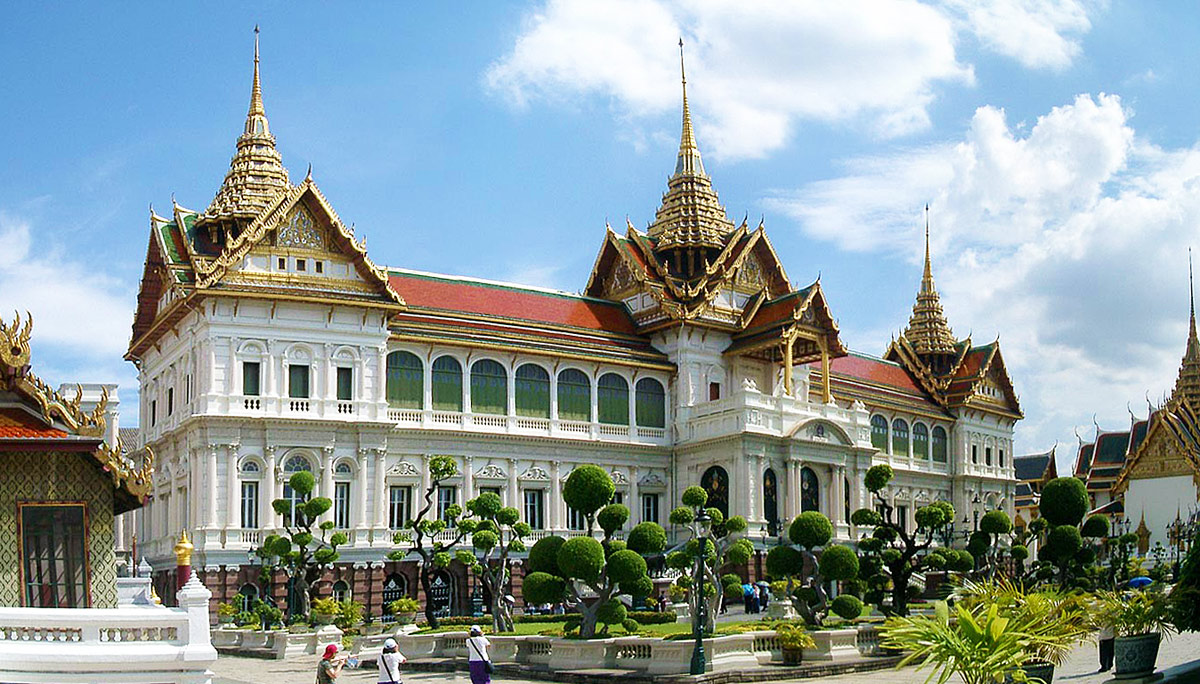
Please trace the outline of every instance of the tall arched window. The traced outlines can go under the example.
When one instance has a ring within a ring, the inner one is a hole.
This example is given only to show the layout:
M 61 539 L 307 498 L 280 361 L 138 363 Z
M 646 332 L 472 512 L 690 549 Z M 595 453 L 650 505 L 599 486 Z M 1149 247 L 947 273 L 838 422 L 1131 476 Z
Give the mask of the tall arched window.
M 929 447 L 929 437 L 927 428 L 923 423 L 915 422 L 912 428 L 912 445 L 913 455 L 915 458 L 926 459 L 930 458 Z
M 810 468 L 806 466 L 801 469 L 800 477 L 801 493 L 801 511 L 820 511 L 820 492 L 819 481 L 815 472 Z
M 624 378 L 614 373 L 602 375 L 598 382 L 598 419 L 600 423 L 629 425 L 629 391 L 627 382 Z
M 258 599 L 259 593 L 258 586 L 248 583 L 241 586 L 235 598 L 235 604 L 239 609 L 239 611 L 250 611 L 254 601 Z
M 900 456 L 906 456 L 909 452 L 909 431 L 908 424 L 903 419 L 895 419 L 892 423 L 892 454 Z
M 382 595 L 383 603 L 385 607 L 399 599 L 408 596 L 408 580 L 404 575 L 397 573 L 393 573 L 386 578 L 383 588 Z M 384 621 L 391 621 L 395 619 L 394 615 L 385 614 Z
M 871 442 L 873 446 L 881 451 L 886 452 L 888 448 L 889 432 L 887 419 L 880 415 L 873 415 L 870 420 L 871 428 Z
M 711 466 L 703 473 L 700 485 L 708 495 L 707 506 L 717 508 L 727 520 L 728 518 L 729 483 L 727 471 L 720 466 Z
M 591 387 L 589 379 L 585 373 L 575 369 L 566 369 L 559 373 L 557 385 L 558 405 L 558 418 L 564 420 L 591 421 Z
M 498 414 L 507 414 L 507 372 L 501 364 L 493 360 L 483 359 L 474 363 L 471 370 L 471 408 L 473 413 Z
M 387 355 L 386 374 L 386 395 L 389 406 L 399 408 L 419 409 L 423 407 L 423 365 L 419 357 L 407 351 L 395 351 Z
M 932 431 L 932 437 L 931 442 L 932 460 L 937 463 L 948 463 L 947 438 L 947 434 L 944 428 L 939 426 L 935 426 Z
M 340 603 L 349 600 L 351 597 L 351 591 L 348 583 L 343 580 L 337 580 L 332 587 L 332 598 Z
M 763 475 L 763 488 L 764 518 L 767 524 L 768 534 L 773 536 L 779 534 L 778 505 L 778 492 L 776 476 L 772 468 L 767 468 Z
M 522 416 L 545 418 L 550 418 L 550 387 L 549 376 L 546 370 L 537 364 L 526 364 L 519 367 L 515 374 L 515 403 L 517 415 Z
M 462 369 L 458 360 L 450 356 L 442 356 L 435 360 L 432 366 L 432 374 L 431 383 L 433 410 L 462 412 L 463 408 L 462 389 Z
M 643 378 L 636 383 L 636 421 L 638 426 L 660 428 L 665 427 L 665 393 L 662 384 L 657 380 L 650 378 Z
M 308 497 L 295 491 L 285 480 L 283 488 L 283 498 L 289 502 L 288 512 L 283 516 L 285 526 L 292 526 L 296 521 L 296 507 L 306 501 Z M 284 470 L 290 480 L 291 474 L 299 472 L 311 472 L 311 467 L 308 461 L 303 456 L 295 455 L 285 460 Z

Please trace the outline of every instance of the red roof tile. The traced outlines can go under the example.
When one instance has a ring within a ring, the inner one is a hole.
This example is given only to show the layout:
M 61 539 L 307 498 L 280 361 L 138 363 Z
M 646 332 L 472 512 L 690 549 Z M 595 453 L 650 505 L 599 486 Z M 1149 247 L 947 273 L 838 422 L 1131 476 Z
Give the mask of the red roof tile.
M 389 283 L 410 307 L 437 309 L 523 320 L 539 323 L 576 327 L 629 335 L 635 334 L 635 328 L 623 305 L 579 296 L 547 292 L 507 285 L 454 279 L 435 275 L 398 271 L 389 271 Z
M 60 439 L 69 436 L 65 431 L 51 427 L 46 426 L 31 416 L 19 410 L 0 410 L 0 439 Z
M 849 376 L 888 386 L 906 392 L 919 395 L 924 395 L 923 391 L 919 388 L 908 373 L 899 365 L 878 359 L 851 353 L 849 355 L 831 360 L 831 371 L 835 374 Z

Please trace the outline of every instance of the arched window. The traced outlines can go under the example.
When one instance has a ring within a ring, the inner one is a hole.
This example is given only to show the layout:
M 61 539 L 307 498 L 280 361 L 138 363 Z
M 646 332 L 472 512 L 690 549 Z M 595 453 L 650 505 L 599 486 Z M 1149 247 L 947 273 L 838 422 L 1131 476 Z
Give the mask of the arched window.
M 338 580 L 333 584 L 332 591 L 332 598 L 340 603 L 351 599 L 351 592 L 348 583 L 343 580 Z
M 587 375 L 577 369 L 565 369 L 558 376 L 557 390 L 558 400 L 558 418 L 565 420 L 591 421 L 591 386 Z
M 819 481 L 815 472 L 810 468 L 806 466 L 801 469 L 800 477 L 801 483 L 801 511 L 820 511 L 820 492 Z
M 393 602 L 401 598 L 408 596 L 408 580 L 403 574 L 393 573 L 386 578 L 383 588 L 382 595 L 383 605 L 386 607 Z M 390 611 L 385 610 L 385 614 L 384 621 L 393 621 L 395 618 Z
M 598 419 L 600 423 L 629 425 L 629 395 L 628 384 L 624 378 L 614 373 L 602 375 L 598 382 Z
M 947 440 L 947 434 L 944 428 L 939 426 L 935 426 L 932 431 L 932 437 L 931 442 L 932 460 L 937 463 L 948 463 Z
M 879 415 L 873 415 L 870 420 L 871 428 L 871 442 L 873 446 L 881 451 L 887 452 L 888 447 L 889 433 L 887 419 Z
M 435 360 L 432 366 L 432 401 L 434 410 L 461 412 L 463 408 L 462 387 L 462 369 L 460 363 L 452 356 L 442 356 Z
M 259 597 L 259 590 L 256 585 L 247 583 L 241 586 L 235 599 L 239 611 L 251 611 L 253 602 Z
M 778 492 L 776 476 L 772 468 L 767 468 L 763 475 L 763 488 L 764 518 L 767 524 L 768 534 L 775 537 L 779 532 L 778 507 Z
M 386 395 L 389 406 L 399 408 L 419 409 L 423 407 L 423 365 L 419 357 L 407 351 L 395 351 L 387 355 L 386 374 Z
M 926 459 L 930 458 L 929 447 L 929 441 L 928 428 L 922 423 L 918 422 L 913 424 L 912 433 L 912 443 L 913 455 L 915 458 Z
M 296 507 L 306 501 L 308 497 L 297 492 L 285 481 L 283 488 L 283 498 L 289 502 L 289 510 L 284 516 L 284 526 L 291 526 L 295 523 Z M 307 459 L 299 455 L 293 455 L 285 461 L 284 468 L 285 473 L 293 474 L 299 472 L 311 472 L 311 467 Z
M 717 508 L 727 520 L 728 516 L 729 484 L 727 471 L 720 466 L 711 466 L 703 473 L 700 485 L 708 494 L 707 506 Z
M 503 366 L 494 360 L 484 359 L 474 363 L 471 370 L 471 408 L 473 413 L 498 414 L 507 414 L 507 373 Z
M 537 364 L 526 364 L 519 367 L 515 374 L 515 402 L 517 416 L 523 416 L 545 418 L 550 418 L 550 387 L 549 376 L 546 370 Z
M 909 431 L 908 424 L 903 419 L 895 419 L 892 423 L 892 454 L 899 456 L 907 456 L 909 452 Z
M 657 380 L 650 378 L 643 378 L 636 383 L 636 421 L 638 426 L 660 428 L 665 427 L 665 393 L 662 384 Z
M 257 462 L 252 460 L 245 460 L 241 468 L 242 478 L 240 484 L 240 513 L 241 527 L 247 529 L 255 529 L 259 527 L 259 480 L 261 476 L 260 468 Z
M 248 460 L 243 463 L 241 470 L 242 473 L 251 474 L 256 474 L 260 472 L 259 466 L 256 461 Z

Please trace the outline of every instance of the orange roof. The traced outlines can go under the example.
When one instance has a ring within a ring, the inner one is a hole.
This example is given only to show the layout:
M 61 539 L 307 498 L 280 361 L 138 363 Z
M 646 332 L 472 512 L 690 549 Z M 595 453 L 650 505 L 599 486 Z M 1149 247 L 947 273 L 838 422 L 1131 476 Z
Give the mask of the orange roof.
M 63 430 L 47 426 L 23 411 L 10 409 L 8 410 L 0 410 L 0 439 L 60 439 L 65 438 L 69 435 Z
M 831 371 L 836 374 L 848 376 L 891 387 L 898 390 L 921 396 L 925 394 L 916 384 L 904 368 L 894 363 L 862 355 L 853 352 L 849 355 L 831 360 Z
M 539 323 L 583 328 L 612 333 L 632 335 L 636 334 L 633 323 L 622 304 L 575 295 L 545 291 L 505 284 L 465 280 L 437 275 L 393 270 L 388 273 L 390 285 L 403 298 L 410 308 L 436 309 L 523 320 Z

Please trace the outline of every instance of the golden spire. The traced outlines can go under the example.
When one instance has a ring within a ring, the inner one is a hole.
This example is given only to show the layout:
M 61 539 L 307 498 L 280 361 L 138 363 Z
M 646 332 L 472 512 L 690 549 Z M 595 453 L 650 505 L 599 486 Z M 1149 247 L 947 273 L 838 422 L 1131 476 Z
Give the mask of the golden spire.
M 682 132 L 675 171 L 668 181 L 668 190 L 652 224 L 648 228 L 649 235 L 658 238 L 657 249 L 666 249 L 680 247 L 705 247 L 719 249 L 724 246 L 726 236 L 736 228 L 722 206 L 709 178 L 704 170 L 700 152 L 694 135 L 686 89 L 686 75 L 683 58 L 683 42 L 680 38 L 681 79 L 683 99 Z
M 1194 411 L 1200 412 L 1200 338 L 1198 340 L 1194 301 L 1194 287 L 1191 258 L 1191 251 L 1189 247 L 1189 296 L 1190 306 L 1189 333 L 1184 356 L 1182 361 L 1173 395 L 1174 399 L 1186 400 Z
M 237 149 L 231 161 L 229 170 L 217 194 L 198 222 L 202 224 L 221 224 L 252 220 L 280 191 L 289 188 L 289 179 L 271 134 L 263 103 L 259 67 L 259 30 L 256 25 L 251 98 L 243 133 L 237 140 Z
M 932 275 L 929 230 L 929 205 L 925 206 L 925 255 L 924 270 L 916 302 L 913 307 L 909 323 L 904 335 L 919 354 L 948 354 L 955 352 L 955 340 L 940 303 L 940 297 L 935 287 Z

